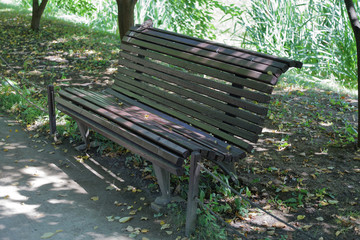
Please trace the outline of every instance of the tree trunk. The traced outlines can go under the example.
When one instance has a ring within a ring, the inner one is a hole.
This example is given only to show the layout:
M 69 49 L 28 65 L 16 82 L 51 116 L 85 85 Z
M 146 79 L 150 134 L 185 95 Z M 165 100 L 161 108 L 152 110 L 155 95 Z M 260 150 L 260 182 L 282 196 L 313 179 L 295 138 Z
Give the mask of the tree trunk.
M 33 31 L 38 31 L 40 27 L 40 23 L 41 17 L 43 13 L 45 8 L 48 1 L 49 0 L 43 0 L 39 6 L 39 0 L 33 0 L 32 16 L 31 25 L 31 29 L 35 30 Z
M 137 0 L 116 0 L 118 8 L 118 20 L 120 39 L 121 39 L 125 36 L 126 32 L 130 29 L 130 27 L 134 26 L 134 9 L 137 2 Z
M 358 99 L 360 95 L 360 46 L 360 24 L 353 2 L 353 0 L 344 0 L 353 31 L 354 32 L 357 49 L 357 57 L 358 77 Z M 360 142 L 359 138 L 360 128 L 360 113 L 358 110 L 358 148 L 360 148 Z M 358 100 L 358 107 L 359 105 L 359 98 Z

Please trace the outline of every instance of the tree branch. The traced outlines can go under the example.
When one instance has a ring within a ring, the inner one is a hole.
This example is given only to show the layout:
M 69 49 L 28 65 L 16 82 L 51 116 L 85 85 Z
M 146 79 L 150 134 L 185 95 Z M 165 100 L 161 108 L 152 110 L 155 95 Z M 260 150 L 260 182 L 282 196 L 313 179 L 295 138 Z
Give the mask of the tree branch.
M 37 13 L 41 16 L 43 13 L 47 4 L 48 0 L 43 0 L 40 5 L 38 10 L 39 12 Z

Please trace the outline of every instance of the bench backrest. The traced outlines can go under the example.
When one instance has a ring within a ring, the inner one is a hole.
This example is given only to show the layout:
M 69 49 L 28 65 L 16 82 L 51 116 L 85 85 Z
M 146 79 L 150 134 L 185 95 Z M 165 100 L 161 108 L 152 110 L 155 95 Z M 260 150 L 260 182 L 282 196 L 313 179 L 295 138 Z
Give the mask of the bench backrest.
M 290 67 L 301 67 L 301 63 L 299 62 L 258 53 L 228 46 L 210 41 L 203 40 L 154 28 L 139 30 L 135 25 L 122 40 L 119 64 L 125 66 L 120 68 L 112 89 L 135 99 L 182 121 L 205 131 L 225 141 L 248 151 L 252 149 L 251 142 L 256 142 L 261 131 L 273 87 L 277 82 L 280 75 Z

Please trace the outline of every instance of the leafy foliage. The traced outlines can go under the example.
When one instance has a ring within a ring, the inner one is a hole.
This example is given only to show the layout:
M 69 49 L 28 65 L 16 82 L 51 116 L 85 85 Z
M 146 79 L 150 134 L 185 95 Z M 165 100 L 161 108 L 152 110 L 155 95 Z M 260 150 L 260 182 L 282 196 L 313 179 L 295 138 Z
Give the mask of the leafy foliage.
M 304 70 L 309 74 L 318 78 L 325 79 L 333 77 L 348 87 L 355 88 L 357 84 L 356 61 L 356 46 L 353 39 L 353 35 L 352 31 L 343 2 L 327 0 L 323 1 L 317 0 L 311 0 L 299 2 L 294 0 L 289 1 L 283 0 L 277 1 L 257 0 L 251 2 L 251 6 L 245 17 L 239 18 L 238 22 L 246 27 L 244 46 L 249 46 L 253 47 L 258 51 L 285 57 L 294 58 L 304 62 Z M 357 1 L 357 10 L 360 11 L 360 2 Z
M 69 0 L 67 1 L 55 0 L 53 1 L 49 1 L 45 9 L 45 13 L 52 15 L 59 13 L 68 13 L 80 16 L 85 16 L 90 17 L 95 10 L 96 10 L 95 6 L 91 1 L 87 0 Z M 31 8 L 32 6 L 32 0 L 17 0 L 17 1 L 22 7 L 27 8 Z

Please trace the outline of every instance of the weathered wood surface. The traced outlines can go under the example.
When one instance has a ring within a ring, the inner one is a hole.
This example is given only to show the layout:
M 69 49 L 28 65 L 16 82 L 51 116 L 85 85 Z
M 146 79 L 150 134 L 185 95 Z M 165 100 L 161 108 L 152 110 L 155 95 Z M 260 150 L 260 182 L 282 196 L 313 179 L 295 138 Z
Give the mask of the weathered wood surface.
M 189 235 L 195 226 L 200 170 L 198 163 L 204 158 L 216 163 L 227 172 L 232 172 L 227 168 L 234 162 L 245 157 L 247 152 L 251 152 L 253 145 L 258 139 L 266 116 L 271 93 L 281 74 L 291 67 L 301 67 L 302 63 L 288 59 L 258 53 L 213 42 L 153 28 L 139 30 L 138 26 L 130 29 L 122 41 L 119 57 L 119 68 L 112 87 L 100 93 L 74 88 L 70 88 L 60 91 L 56 100 L 58 108 L 75 119 L 79 124 L 84 141 L 88 144 L 88 127 L 153 163 L 162 194 L 154 203 L 165 205 L 170 201 L 170 173 L 183 176 L 185 159 L 190 156 L 190 173 L 186 225 L 186 235 Z
M 254 52 L 153 28 L 139 30 L 135 26 L 123 37 L 119 61 L 120 67 L 113 86 L 103 93 L 99 93 L 72 88 L 61 91 L 57 101 L 59 106 L 73 116 L 103 132 L 112 138 L 116 135 L 122 142 L 126 139 L 131 146 L 140 146 L 149 153 L 154 154 L 174 167 L 172 172 L 178 172 L 184 161 L 192 152 L 199 152 L 202 157 L 214 161 L 236 161 L 244 157 L 246 152 L 251 151 L 261 132 L 273 88 L 281 74 L 291 67 L 302 67 L 300 62 Z
M 72 108 L 68 108 L 60 104 L 57 104 L 58 109 L 68 114 L 73 118 L 78 121 L 79 121 L 93 129 L 109 139 L 120 145 L 124 146 L 132 152 L 141 156 L 146 159 L 163 168 L 166 169 L 171 173 L 177 175 L 182 175 L 184 171 L 183 166 L 177 166 L 174 164 L 154 153 L 149 151 L 149 150 L 144 148 L 139 144 L 121 136 L 115 133 L 112 128 L 106 128 L 102 125 L 93 120 L 96 118 L 92 115 L 91 118 L 88 118 L 82 114 L 84 112 L 75 112 Z M 118 128 L 115 124 L 113 128 Z M 59 99 L 57 97 L 57 102 Z M 110 124 L 112 122 L 107 122 Z

